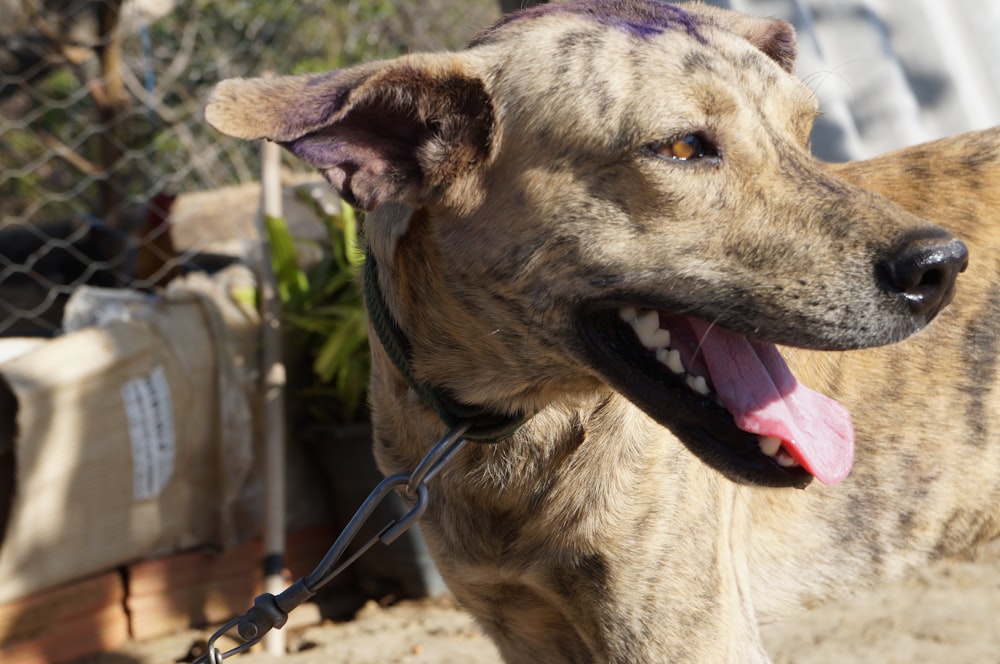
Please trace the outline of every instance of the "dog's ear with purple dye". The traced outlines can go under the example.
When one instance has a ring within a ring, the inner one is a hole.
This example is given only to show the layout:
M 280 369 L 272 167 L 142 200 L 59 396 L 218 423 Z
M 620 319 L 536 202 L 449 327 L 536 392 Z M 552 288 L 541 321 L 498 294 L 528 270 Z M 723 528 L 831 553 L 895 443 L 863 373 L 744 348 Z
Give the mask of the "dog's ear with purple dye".
M 389 200 L 418 206 L 459 196 L 453 185 L 474 173 L 491 155 L 495 121 L 492 104 L 481 80 L 467 72 L 461 59 L 450 54 L 410 56 L 323 74 L 249 79 L 230 79 L 217 84 L 204 111 L 207 122 L 223 133 L 242 139 L 270 139 L 319 169 L 345 200 L 367 211 Z

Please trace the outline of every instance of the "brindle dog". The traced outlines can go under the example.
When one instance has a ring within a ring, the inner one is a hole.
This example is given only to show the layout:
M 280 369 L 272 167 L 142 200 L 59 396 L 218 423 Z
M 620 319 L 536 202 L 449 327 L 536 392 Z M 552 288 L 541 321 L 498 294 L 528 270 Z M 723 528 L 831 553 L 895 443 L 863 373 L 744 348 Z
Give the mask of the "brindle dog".
M 434 481 L 422 527 L 444 579 L 511 662 L 767 662 L 757 625 L 841 592 L 892 577 L 934 558 L 971 551 L 1000 532 L 1000 379 L 997 374 L 1000 292 L 1000 130 L 970 134 L 860 163 L 828 167 L 809 155 L 808 136 L 818 107 L 808 89 L 791 75 L 795 38 L 789 25 L 696 5 L 672 6 L 648 0 L 591 0 L 537 7 L 504 17 L 462 52 L 414 55 L 320 75 L 225 81 L 213 92 L 206 119 L 223 132 L 246 139 L 270 138 L 319 168 L 346 200 L 367 210 L 374 364 L 371 385 L 376 455 L 384 472 L 410 471 L 451 422 L 472 418 L 472 435 L 493 442 L 468 445 Z

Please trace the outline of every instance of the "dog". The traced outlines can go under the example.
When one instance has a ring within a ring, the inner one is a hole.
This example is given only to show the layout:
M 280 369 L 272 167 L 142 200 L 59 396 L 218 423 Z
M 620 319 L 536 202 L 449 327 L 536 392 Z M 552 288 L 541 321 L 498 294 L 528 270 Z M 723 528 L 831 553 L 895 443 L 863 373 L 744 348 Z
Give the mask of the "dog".
M 411 471 L 447 428 L 462 427 L 472 440 L 434 480 L 421 528 L 448 587 L 511 662 L 767 662 L 758 626 L 854 588 L 880 583 L 935 558 L 971 553 L 1000 534 L 1000 223 L 1000 130 L 982 131 L 856 163 L 826 166 L 810 156 L 808 139 L 818 109 L 812 93 L 791 74 L 797 47 L 790 25 L 695 4 L 674 6 L 649 0 L 588 0 L 539 6 L 505 16 L 460 52 L 410 55 L 325 74 L 223 81 L 205 108 L 208 123 L 239 139 L 272 139 L 320 170 L 346 201 L 367 211 L 368 288 L 373 360 L 370 392 L 376 457 L 384 473 Z

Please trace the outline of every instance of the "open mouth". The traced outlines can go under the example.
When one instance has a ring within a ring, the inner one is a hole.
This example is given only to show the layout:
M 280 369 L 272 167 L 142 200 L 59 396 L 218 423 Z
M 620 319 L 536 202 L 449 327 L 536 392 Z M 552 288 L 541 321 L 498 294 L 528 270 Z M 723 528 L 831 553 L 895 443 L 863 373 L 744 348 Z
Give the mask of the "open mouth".
M 827 486 L 845 479 L 853 463 L 853 428 L 849 414 L 840 404 L 799 384 L 774 345 L 748 338 L 698 319 L 649 308 L 604 306 L 582 316 L 578 327 L 598 370 L 622 394 L 671 431 L 704 462 L 734 480 L 769 486 L 806 486 L 813 476 Z

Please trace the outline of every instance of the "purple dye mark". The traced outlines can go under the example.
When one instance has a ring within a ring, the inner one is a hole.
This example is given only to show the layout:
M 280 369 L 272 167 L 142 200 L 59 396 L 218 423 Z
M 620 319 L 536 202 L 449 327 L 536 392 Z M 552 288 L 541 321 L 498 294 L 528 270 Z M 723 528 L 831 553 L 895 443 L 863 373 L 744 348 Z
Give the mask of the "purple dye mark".
M 669 30 L 682 30 L 704 44 L 704 39 L 698 32 L 698 22 L 693 15 L 679 7 L 655 0 L 586 0 L 582 2 L 550 3 L 536 6 L 506 15 L 498 23 L 478 34 L 472 41 L 473 46 L 491 41 L 504 26 L 527 19 L 533 19 L 552 14 L 571 14 L 590 18 L 603 25 L 615 28 L 644 39 L 658 35 Z

